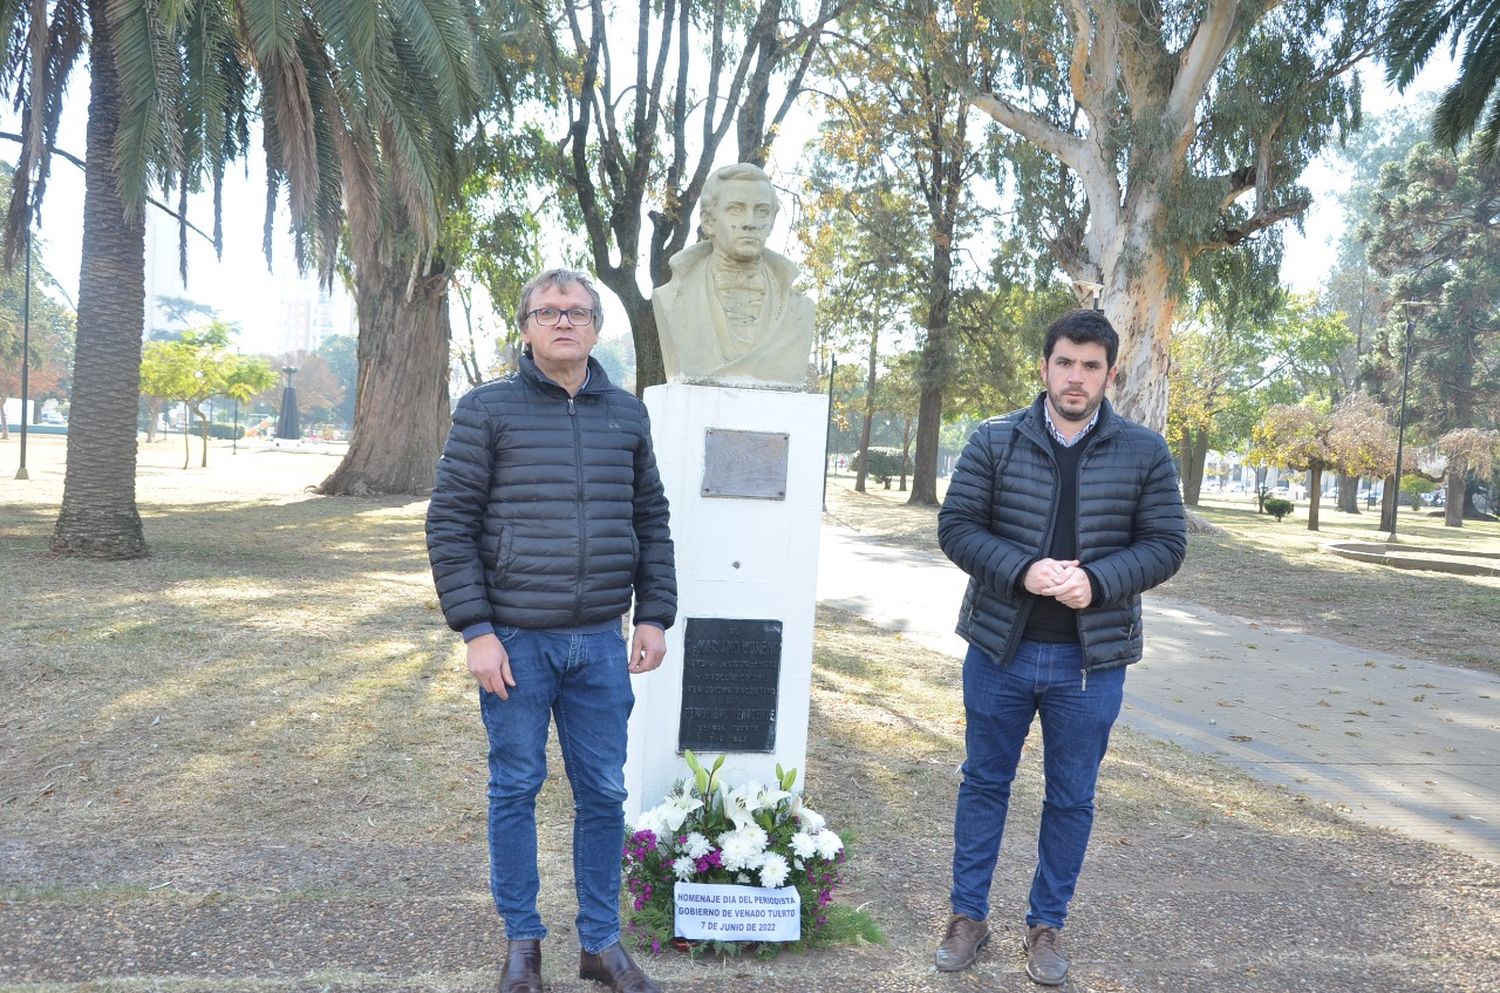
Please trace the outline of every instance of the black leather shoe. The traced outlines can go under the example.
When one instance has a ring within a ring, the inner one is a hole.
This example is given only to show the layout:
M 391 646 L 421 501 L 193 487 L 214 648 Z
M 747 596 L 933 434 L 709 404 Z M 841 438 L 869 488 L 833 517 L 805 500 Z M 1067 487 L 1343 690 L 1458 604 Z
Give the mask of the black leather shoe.
M 542 993 L 543 988 L 540 971 L 540 940 L 536 939 L 509 940 L 499 987 L 499 993 Z
M 977 921 L 961 915 L 954 915 L 951 919 L 945 936 L 935 955 L 935 966 L 939 971 L 950 972 L 966 969 L 973 964 L 981 947 L 985 944 L 989 936 L 987 922 Z
M 597 953 L 580 952 L 579 978 L 603 983 L 616 993 L 661 993 L 661 988 L 650 979 L 633 961 L 619 942 Z

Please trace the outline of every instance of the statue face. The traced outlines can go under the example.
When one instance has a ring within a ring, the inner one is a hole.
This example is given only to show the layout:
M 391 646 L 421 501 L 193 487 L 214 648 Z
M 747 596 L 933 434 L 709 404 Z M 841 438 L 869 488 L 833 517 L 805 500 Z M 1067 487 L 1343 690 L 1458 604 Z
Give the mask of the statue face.
M 722 184 L 716 204 L 701 217 L 701 225 L 713 244 L 716 253 L 739 262 L 750 262 L 759 258 L 765 247 L 776 213 L 775 193 L 768 183 L 755 180 L 732 180 Z

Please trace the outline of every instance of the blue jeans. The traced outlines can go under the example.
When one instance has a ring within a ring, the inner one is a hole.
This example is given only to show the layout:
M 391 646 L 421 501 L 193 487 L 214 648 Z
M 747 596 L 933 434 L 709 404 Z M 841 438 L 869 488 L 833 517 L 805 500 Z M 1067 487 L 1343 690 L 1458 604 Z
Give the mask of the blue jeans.
M 966 755 L 955 813 L 952 912 L 981 921 L 988 916 L 990 887 L 996 864 L 1017 764 L 1034 716 L 1041 715 L 1045 788 L 1038 843 L 1038 861 L 1031 888 L 1027 925 L 1063 926 L 1085 854 L 1093 822 L 1095 785 L 1112 726 L 1121 709 L 1125 666 L 1082 674 L 1083 659 L 1080 645 L 1022 640 L 1010 664 L 1002 668 L 986 654 L 971 646 L 964 662 L 963 682 L 966 717 Z
M 489 742 L 489 838 L 492 895 L 509 939 L 542 939 L 547 932 L 535 907 L 539 886 L 535 800 L 547 775 L 546 747 L 550 718 L 555 718 L 559 742 L 574 799 L 573 866 L 579 911 L 575 925 L 583 951 L 598 952 L 620 940 L 619 903 L 625 791 L 623 770 L 627 744 L 627 721 L 634 702 L 623 635 L 617 630 L 585 634 L 560 634 L 497 626 L 497 633 L 507 651 L 515 684 L 505 700 L 481 688 L 480 703 Z

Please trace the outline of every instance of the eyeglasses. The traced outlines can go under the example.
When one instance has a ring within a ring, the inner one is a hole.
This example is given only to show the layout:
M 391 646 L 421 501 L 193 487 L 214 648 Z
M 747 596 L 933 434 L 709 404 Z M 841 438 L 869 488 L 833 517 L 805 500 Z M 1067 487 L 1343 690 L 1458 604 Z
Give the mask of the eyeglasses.
M 563 310 L 551 307 L 533 309 L 524 316 L 543 326 L 555 326 L 559 324 L 563 316 L 567 317 L 570 326 L 586 326 L 593 323 L 595 316 L 595 311 L 590 308 L 576 307 Z

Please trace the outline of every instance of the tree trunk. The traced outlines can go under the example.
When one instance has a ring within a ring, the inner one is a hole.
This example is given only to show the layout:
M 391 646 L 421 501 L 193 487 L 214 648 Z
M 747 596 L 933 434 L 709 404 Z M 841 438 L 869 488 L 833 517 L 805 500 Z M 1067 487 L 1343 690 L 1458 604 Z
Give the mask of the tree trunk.
M 1170 269 L 1164 252 L 1153 245 L 1149 232 L 1131 233 L 1133 250 L 1124 258 L 1107 267 L 1102 309 L 1120 337 L 1119 368 L 1111 399 L 1119 413 L 1159 433 L 1163 431 L 1166 423 L 1170 336 L 1177 298 L 1170 291 Z M 1137 227 L 1146 227 L 1146 221 L 1136 221 Z
M 1359 477 L 1343 473 L 1338 473 L 1338 493 L 1337 510 L 1348 513 L 1359 513 L 1358 500 L 1358 487 Z
M 55 554 L 107 558 L 135 558 L 148 552 L 135 500 L 136 430 L 144 316 L 144 226 L 141 216 L 128 217 L 120 197 L 114 158 L 119 96 L 111 31 L 103 3 L 89 4 L 91 27 L 91 90 L 87 136 L 84 220 L 72 396 L 63 501 L 50 546 Z
M 1385 479 L 1382 498 L 1380 530 L 1389 534 L 1395 530 L 1399 500 L 1397 480 L 1394 472 Z
M 185 470 L 189 468 L 191 456 L 190 446 L 191 436 L 191 415 L 190 411 L 185 410 L 182 428 L 182 435 L 184 443 L 184 463 L 182 468 Z
M 447 302 L 448 273 L 442 261 L 435 261 L 430 272 L 416 282 L 410 300 L 406 293 L 410 259 L 398 256 L 367 263 L 356 270 L 356 305 L 359 325 L 357 399 L 350 445 L 342 462 L 315 490 L 325 495 L 429 494 L 434 483 L 436 462 L 451 421 L 448 385 L 450 330 Z
M 636 371 L 635 394 L 640 398 L 647 387 L 665 383 L 666 379 L 658 331 L 650 298 L 643 295 L 635 281 L 636 274 L 633 269 L 628 272 L 622 269 L 601 270 L 598 278 L 613 291 L 622 304 L 629 322 L 636 356 Z M 663 285 L 670 277 L 670 268 L 663 266 L 668 275 L 656 286 Z
M 1321 498 L 1321 485 L 1324 466 L 1319 463 L 1314 463 L 1309 469 L 1308 520 L 1308 531 L 1319 531 L 1319 513 Z
M 208 451 L 210 432 L 210 420 L 202 414 L 195 411 L 200 420 L 201 454 L 201 460 L 200 467 L 206 468 L 208 463 Z
M 859 469 L 855 485 L 856 492 L 866 492 L 866 485 L 868 454 L 876 403 L 876 393 L 878 358 L 878 328 L 872 327 L 867 362 L 867 387 L 859 452 Z
M 933 506 L 937 504 L 936 475 L 944 389 L 950 374 L 950 330 L 953 219 L 951 215 L 935 225 L 932 255 L 932 272 L 928 287 L 928 311 L 925 337 L 917 377 L 920 389 L 911 494 L 907 502 L 911 505 Z
M 9 440 L 9 431 L 8 418 L 5 413 L 4 405 L 5 397 L 0 394 L 0 440 Z
M 145 397 L 146 416 L 146 442 L 150 444 L 155 442 L 157 426 L 161 413 L 162 401 L 156 398 Z
M 1444 524 L 1448 527 L 1463 527 L 1463 522 L 1467 484 L 1469 474 L 1466 470 L 1461 472 L 1451 470 L 1446 474 L 1445 487 L 1445 513 Z
M 1200 501 L 1202 484 L 1206 465 L 1208 433 L 1204 428 L 1196 431 L 1184 428 L 1180 433 L 1179 453 L 1182 464 L 1182 475 L 1184 502 L 1187 506 L 1197 507 Z

